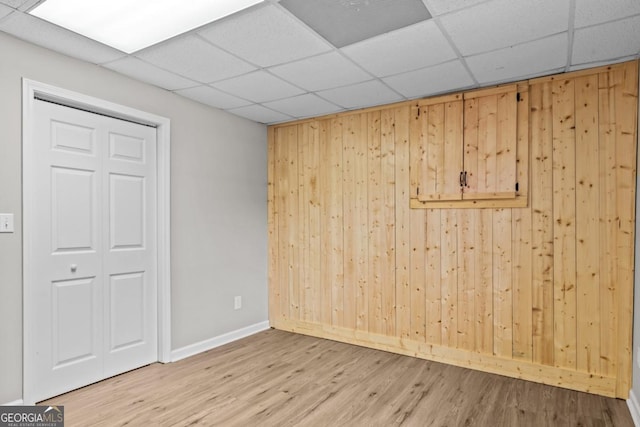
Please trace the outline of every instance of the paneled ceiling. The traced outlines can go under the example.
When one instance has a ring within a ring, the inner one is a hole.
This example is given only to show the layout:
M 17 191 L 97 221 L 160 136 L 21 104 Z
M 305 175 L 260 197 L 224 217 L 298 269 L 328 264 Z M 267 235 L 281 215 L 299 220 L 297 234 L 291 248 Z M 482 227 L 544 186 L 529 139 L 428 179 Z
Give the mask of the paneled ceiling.
M 253 7 L 129 55 L 27 14 L 39 0 L 0 0 L 0 30 L 38 45 L 93 63 L 197 101 L 261 123 L 270 124 L 483 86 L 632 59 L 640 57 L 640 0 L 267 0 Z

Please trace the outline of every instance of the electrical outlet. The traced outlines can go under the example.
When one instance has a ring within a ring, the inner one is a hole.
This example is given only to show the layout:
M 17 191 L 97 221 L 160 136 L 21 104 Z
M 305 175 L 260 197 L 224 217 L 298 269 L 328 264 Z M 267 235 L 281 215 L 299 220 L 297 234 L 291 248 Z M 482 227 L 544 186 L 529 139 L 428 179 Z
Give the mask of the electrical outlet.
M 241 309 L 242 307 L 242 297 L 240 296 L 235 296 L 234 301 L 234 309 L 237 310 Z
M 14 214 L 0 214 L 0 233 L 13 233 L 14 231 Z

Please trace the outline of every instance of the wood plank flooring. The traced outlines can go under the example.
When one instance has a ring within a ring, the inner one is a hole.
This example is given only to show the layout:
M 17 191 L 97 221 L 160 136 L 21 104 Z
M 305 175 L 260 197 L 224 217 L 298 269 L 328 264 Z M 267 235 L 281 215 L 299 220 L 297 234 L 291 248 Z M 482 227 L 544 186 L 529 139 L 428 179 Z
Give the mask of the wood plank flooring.
M 269 330 L 172 364 L 154 364 L 43 402 L 65 406 L 66 426 L 299 426 L 613 426 L 634 426 L 625 401 L 582 393 L 355 346 L 276 330 Z

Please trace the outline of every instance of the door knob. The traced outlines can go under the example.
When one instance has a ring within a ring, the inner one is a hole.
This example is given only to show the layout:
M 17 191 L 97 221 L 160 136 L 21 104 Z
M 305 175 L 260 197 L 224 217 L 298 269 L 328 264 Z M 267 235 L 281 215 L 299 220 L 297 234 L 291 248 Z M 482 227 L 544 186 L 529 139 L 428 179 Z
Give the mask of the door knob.
M 74 273 L 77 271 L 77 264 L 71 264 L 70 267 L 71 272 Z

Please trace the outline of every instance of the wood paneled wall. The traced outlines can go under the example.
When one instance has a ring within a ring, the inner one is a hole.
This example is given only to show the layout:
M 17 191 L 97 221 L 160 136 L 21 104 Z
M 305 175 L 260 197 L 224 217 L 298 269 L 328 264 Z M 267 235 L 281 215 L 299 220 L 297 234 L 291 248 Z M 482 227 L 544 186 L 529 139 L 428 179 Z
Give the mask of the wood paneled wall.
M 269 256 L 270 320 L 273 327 L 599 394 L 626 398 L 630 388 L 636 168 L 638 63 L 630 63 L 531 80 L 518 105 L 518 162 L 528 165 L 528 202 L 526 208 L 410 209 L 411 180 L 410 143 L 422 130 L 411 121 L 416 102 L 411 102 L 269 127 Z

